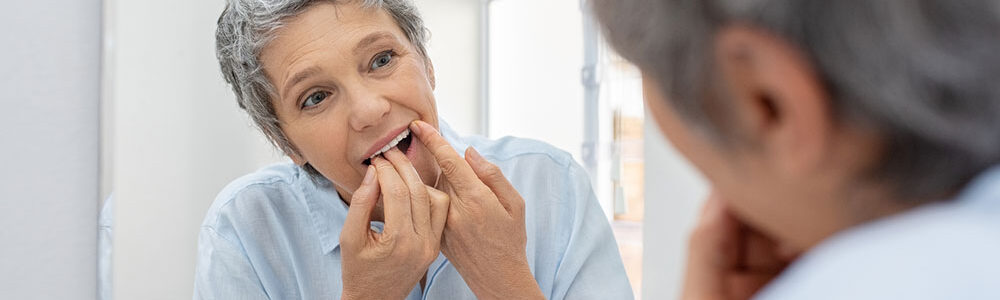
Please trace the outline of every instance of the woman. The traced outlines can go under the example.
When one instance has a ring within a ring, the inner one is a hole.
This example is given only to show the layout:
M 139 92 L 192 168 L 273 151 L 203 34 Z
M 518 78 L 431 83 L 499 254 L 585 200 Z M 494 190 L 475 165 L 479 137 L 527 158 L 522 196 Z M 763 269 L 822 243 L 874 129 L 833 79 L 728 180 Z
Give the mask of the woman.
M 217 25 L 217 55 L 225 78 L 233 87 L 240 105 L 270 140 L 295 162 L 271 166 L 236 180 L 221 192 L 206 216 L 200 235 L 195 298 L 216 299 L 410 299 L 583 298 L 606 299 L 631 297 L 631 291 L 609 226 L 581 168 L 565 153 L 539 142 L 509 138 L 497 141 L 457 136 L 438 120 L 433 91 L 435 83 L 433 67 L 425 52 L 426 30 L 409 0 L 360 1 L 230 0 Z M 465 150 L 464 159 L 455 149 Z
M 641 69 L 647 107 L 671 143 L 709 179 L 714 191 L 691 238 L 683 297 L 692 299 L 1000 299 L 1000 159 L 1000 43 L 1000 5 L 995 1 L 893 1 L 765 0 L 761 1 L 593 0 L 593 8 L 615 48 Z

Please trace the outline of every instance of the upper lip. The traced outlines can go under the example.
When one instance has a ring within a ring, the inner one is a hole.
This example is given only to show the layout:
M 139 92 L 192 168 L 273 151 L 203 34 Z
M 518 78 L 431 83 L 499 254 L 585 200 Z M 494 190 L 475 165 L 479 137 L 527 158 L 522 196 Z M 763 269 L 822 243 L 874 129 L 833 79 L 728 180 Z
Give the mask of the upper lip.
M 390 142 L 396 137 L 408 128 L 408 125 L 405 125 L 398 128 L 387 133 L 384 137 L 380 139 L 369 148 L 365 153 L 362 158 L 362 160 L 366 160 L 374 154 L 380 149 L 385 146 Z

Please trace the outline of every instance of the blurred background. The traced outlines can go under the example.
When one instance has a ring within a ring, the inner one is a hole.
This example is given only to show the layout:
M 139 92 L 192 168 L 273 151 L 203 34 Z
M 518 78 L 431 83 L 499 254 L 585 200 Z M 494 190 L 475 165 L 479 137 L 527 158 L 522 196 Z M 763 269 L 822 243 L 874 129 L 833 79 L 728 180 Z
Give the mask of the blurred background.
M 0 12 L 0 68 L 0 93 L 5 109 L 0 110 L 0 140 L 5 141 L 0 159 L 0 196 L 0 297 L 7 299 L 91 299 L 97 296 L 97 218 L 105 200 L 114 195 L 114 231 L 110 294 L 116 299 L 190 299 L 192 291 L 198 228 L 215 195 L 231 180 L 269 164 L 287 159 L 253 128 L 220 75 L 214 53 L 215 22 L 224 5 L 222 0 L 141 1 L 137 0 L 56 0 L 41 2 L 15 2 Z M 415 0 L 432 34 L 428 50 L 437 72 L 436 96 L 441 117 L 459 132 L 497 138 L 509 135 L 543 140 L 570 153 L 588 170 L 597 195 L 613 228 L 637 298 L 672 299 L 678 296 L 687 235 L 706 190 L 705 183 L 661 137 L 652 119 L 645 117 L 639 72 L 607 47 L 580 0 Z

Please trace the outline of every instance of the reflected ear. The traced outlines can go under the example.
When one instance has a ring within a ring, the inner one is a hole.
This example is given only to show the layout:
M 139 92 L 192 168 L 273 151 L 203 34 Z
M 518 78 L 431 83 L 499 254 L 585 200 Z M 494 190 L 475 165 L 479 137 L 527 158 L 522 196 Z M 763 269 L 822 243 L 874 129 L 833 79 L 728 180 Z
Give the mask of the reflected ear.
M 825 155 L 832 136 L 833 122 L 826 93 L 812 65 L 798 49 L 785 41 L 763 30 L 741 25 L 723 27 L 716 37 L 715 59 L 725 98 L 721 101 L 731 108 L 726 109 L 732 117 L 733 133 L 749 142 L 779 168 L 792 173 L 798 173 L 820 163 Z

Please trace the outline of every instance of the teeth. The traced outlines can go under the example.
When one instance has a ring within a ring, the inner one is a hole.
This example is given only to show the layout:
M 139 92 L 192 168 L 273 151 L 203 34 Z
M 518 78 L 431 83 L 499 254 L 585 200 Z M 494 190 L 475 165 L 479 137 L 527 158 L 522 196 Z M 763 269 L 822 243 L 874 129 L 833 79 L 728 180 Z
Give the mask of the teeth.
M 371 159 L 381 154 L 398 145 L 398 143 L 409 136 L 411 130 L 406 129 L 386 145 L 378 151 L 368 158 Z

